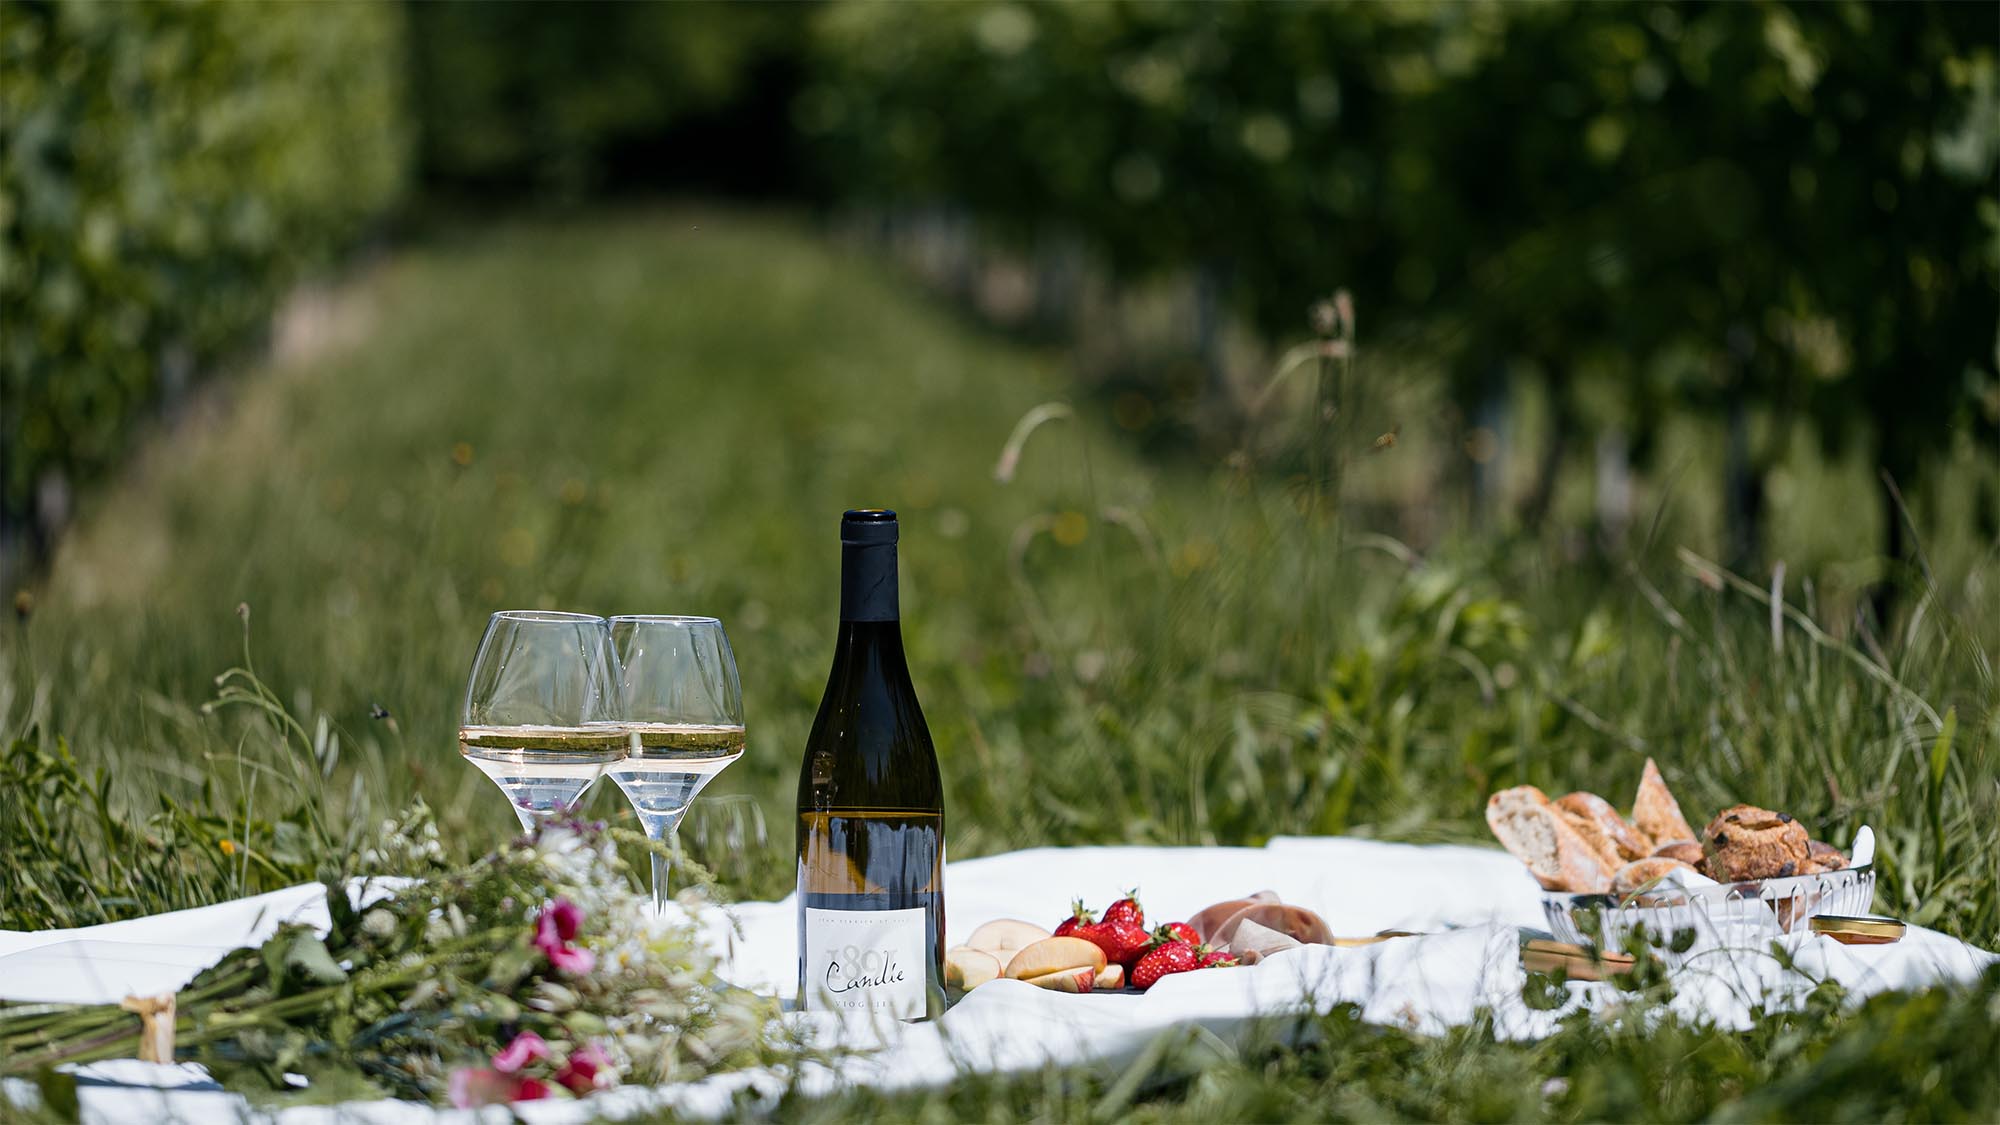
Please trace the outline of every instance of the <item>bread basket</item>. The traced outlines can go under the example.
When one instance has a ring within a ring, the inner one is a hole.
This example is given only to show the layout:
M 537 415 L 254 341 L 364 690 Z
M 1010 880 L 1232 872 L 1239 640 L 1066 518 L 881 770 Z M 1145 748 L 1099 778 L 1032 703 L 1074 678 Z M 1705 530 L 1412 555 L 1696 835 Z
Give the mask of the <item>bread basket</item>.
M 1864 915 L 1871 912 L 1876 876 L 1873 866 L 1873 831 L 1864 825 L 1856 835 L 1851 867 L 1826 873 L 1697 886 L 1661 885 L 1624 899 L 1608 894 L 1543 893 L 1543 906 L 1548 925 L 1559 940 L 1621 950 L 1630 936 L 1639 929 L 1674 953 L 1702 947 L 1756 945 L 1783 934 L 1809 931 L 1811 917 L 1821 914 Z M 1680 934 L 1692 935 L 1692 947 Z

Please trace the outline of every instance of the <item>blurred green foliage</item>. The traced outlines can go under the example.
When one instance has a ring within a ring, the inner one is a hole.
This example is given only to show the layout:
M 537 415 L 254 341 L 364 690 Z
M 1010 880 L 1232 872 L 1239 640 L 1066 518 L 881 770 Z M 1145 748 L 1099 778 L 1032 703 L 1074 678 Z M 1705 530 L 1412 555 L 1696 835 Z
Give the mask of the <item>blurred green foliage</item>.
M 817 77 L 798 98 L 797 118 L 845 191 L 886 200 L 956 199 L 1024 241 L 1052 230 L 1082 233 L 1123 273 L 1194 267 L 1216 276 L 1268 336 L 1298 336 L 1310 298 L 1342 285 L 1356 293 L 1375 340 L 1411 340 L 1452 368 L 1469 412 L 1509 368 L 1549 390 L 1558 432 L 1614 424 L 1633 436 L 1642 459 L 1669 406 L 1768 410 L 1778 436 L 1807 421 L 1829 446 L 1872 437 L 1879 461 L 1904 478 L 1961 432 L 1991 444 L 2000 430 L 1995 344 L 2000 290 L 2000 209 L 1992 189 L 2000 157 L 2000 99 L 1991 13 L 1974 6 L 1499 4 L 836 4 L 824 11 L 815 41 Z
M 11 0 L 0 11 L 0 111 L 5 140 L 0 155 L 0 213 L 6 232 L 0 267 L 0 386 L 5 390 L 3 511 L 10 522 L 29 514 L 39 479 L 50 472 L 75 481 L 95 475 L 120 457 L 136 422 L 169 384 L 204 370 L 266 323 L 274 300 L 301 269 L 348 243 L 398 198 L 406 171 L 401 10 L 384 3 L 267 6 L 223 3 L 113 4 Z
M 1786 458 L 1791 434 L 1811 432 L 1837 457 L 1852 443 L 1905 482 L 1934 454 L 2000 438 L 1995 338 L 2000 319 L 2000 69 L 1989 21 L 1976 5 L 1208 4 L 436 4 L 341 4 L 321 10 L 13 2 L 5 32 L 5 378 L 9 399 L 5 511 L 21 516 L 44 469 L 75 475 L 114 456 L 135 410 L 259 325 L 276 283 L 351 235 L 397 196 L 409 131 L 428 187 L 511 199 L 689 187 L 885 203 L 953 202 L 1005 237 L 1083 239 L 1123 278 L 1196 271 L 1269 339 L 1298 335 L 1308 302 L 1340 285 L 1355 293 L 1373 342 L 1417 351 L 1447 367 L 1464 417 L 1525 386 L 1548 405 L 1554 455 L 1575 435 L 1616 428 L 1644 467 L 1666 419 L 1690 411 L 1763 419 L 1744 479 Z

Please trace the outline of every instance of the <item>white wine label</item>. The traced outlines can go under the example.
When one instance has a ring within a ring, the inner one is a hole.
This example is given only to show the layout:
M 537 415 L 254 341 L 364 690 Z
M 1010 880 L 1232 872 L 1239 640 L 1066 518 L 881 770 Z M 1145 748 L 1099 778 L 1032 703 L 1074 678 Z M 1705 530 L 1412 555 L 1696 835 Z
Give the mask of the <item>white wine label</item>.
M 801 997 L 802 1008 L 876 1013 L 899 1020 L 921 1019 L 926 1015 L 926 967 L 928 959 L 924 908 L 864 911 L 805 908 L 805 996 Z

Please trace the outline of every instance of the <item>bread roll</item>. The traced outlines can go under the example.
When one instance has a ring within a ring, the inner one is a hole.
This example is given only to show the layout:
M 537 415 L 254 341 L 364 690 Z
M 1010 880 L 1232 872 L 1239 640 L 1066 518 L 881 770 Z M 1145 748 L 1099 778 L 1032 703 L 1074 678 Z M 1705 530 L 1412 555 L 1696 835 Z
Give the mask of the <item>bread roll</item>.
M 1652 844 L 1629 824 L 1607 800 L 1595 794 L 1586 792 L 1572 792 L 1559 799 L 1555 804 L 1572 818 L 1572 823 L 1586 839 L 1615 865 L 1647 857 L 1653 852 Z
M 1698 839 L 1697 834 L 1685 819 L 1675 798 L 1668 788 L 1653 759 L 1647 758 L 1633 808 L 1633 820 L 1640 832 L 1653 841 L 1689 840 Z
M 1707 826 L 1703 837 L 1706 874 L 1722 882 L 1735 882 L 1792 876 L 1802 873 L 1808 854 L 1808 837 L 1802 825 L 1786 814 L 1747 805 L 1737 805 L 1723 811 Z
M 1611 868 L 1537 787 L 1521 786 L 1494 793 L 1489 799 L 1486 816 L 1490 828 L 1506 849 L 1523 862 L 1544 889 L 1577 893 L 1604 893 L 1610 886 Z

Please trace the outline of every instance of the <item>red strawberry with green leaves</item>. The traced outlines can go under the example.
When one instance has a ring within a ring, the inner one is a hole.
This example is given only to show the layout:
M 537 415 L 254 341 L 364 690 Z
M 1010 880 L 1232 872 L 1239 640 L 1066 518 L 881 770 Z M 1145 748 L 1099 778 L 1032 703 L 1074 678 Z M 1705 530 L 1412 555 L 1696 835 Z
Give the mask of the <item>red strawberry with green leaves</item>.
M 1081 927 L 1093 924 L 1096 916 L 1084 907 L 1081 898 L 1073 900 L 1072 914 L 1056 926 L 1052 936 L 1071 936 Z
M 1162 942 L 1176 940 L 1198 945 L 1201 939 L 1192 926 L 1185 922 L 1168 922 L 1157 928 L 1154 932 L 1155 939 Z
M 1194 970 L 1199 967 L 1199 956 L 1194 945 L 1184 941 L 1174 940 L 1157 945 L 1139 959 L 1130 976 L 1130 982 L 1135 988 L 1146 990 L 1165 976 Z
M 1126 892 L 1125 896 L 1114 902 L 1103 911 L 1102 922 L 1126 922 L 1144 929 L 1145 925 L 1143 910 L 1136 897 L 1137 891 L 1135 888 Z
M 1235 955 L 1203 946 L 1199 952 L 1197 968 L 1204 969 L 1222 967 L 1233 967 L 1240 964 L 1240 959 Z
M 1101 948 L 1111 963 L 1129 966 L 1140 958 L 1153 944 L 1153 938 L 1142 927 L 1119 921 L 1104 921 L 1077 927 L 1073 936 L 1085 938 Z

